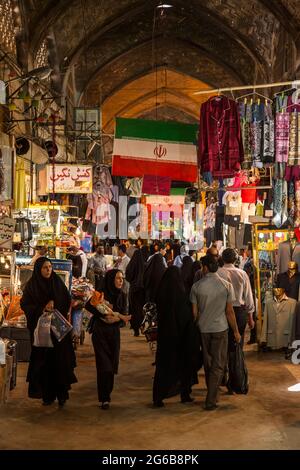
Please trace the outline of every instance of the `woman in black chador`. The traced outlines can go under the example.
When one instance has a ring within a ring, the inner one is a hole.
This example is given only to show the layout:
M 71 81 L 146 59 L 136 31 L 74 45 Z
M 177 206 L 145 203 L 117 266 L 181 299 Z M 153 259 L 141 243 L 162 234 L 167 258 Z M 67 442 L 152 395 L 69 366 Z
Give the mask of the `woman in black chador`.
M 131 316 L 131 326 L 134 331 L 134 336 L 139 336 L 139 331 L 143 318 L 143 307 L 145 303 L 145 293 L 143 285 L 143 279 L 145 268 L 146 261 L 145 250 L 143 250 L 147 247 L 143 247 L 135 251 L 127 267 L 126 272 L 126 280 L 130 283 L 129 294 L 129 313 Z
M 43 405 L 51 405 L 57 398 L 60 406 L 63 406 L 65 402 L 69 397 L 68 392 L 71 387 L 71 384 L 77 382 L 74 372 L 76 364 L 76 360 L 70 332 L 60 343 L 56 340 L 55 336 L 51 332 L 51 339 L 54 347 L 49 348 L 32 346 L 32 349 L 28 371 L 27 380 L 29 383 L 29 398 L 43 398 Z M 57 309 L 62 315 L 66 317 L 69 311 L 71 300 L 69 292 L 65 285 L 58 275 L 53 271 L 51 261 L 43 256 L 35 262 L 33 276 L 28 282 L 25 287 L 23 296 L 21 300 L 21 307 L 25 313 L 27 320 L 27 325 L 31 335 L 32 342 L 33 344 L 34 332 L 39 318 L 45 310 Z
M 189 295 L 193 284 L 194 277 L 194 273 L 193 266 L 194 262 L 190 256 L 185 256 L 182 261 L 181 272 L 186 292 L 187 292 Z
M 90 326 L 90 331 L 92 334 L 92 341 L 95 353 L 97 374 L 98 398 L 102 409 L 108 409 L 114 384 L 114 374 L 118 373 L 120 350 L 120 326 L 124 326 L 124 322 L 130 321 L 130 315 L 125 315 L 126 309 L 126 298 L 125 294 L 122 290 L 123 280 L 123 275 L 121 271 L 117 269 L 113 269 L 106 273 L 104 281 L 104 298 L 111 311 L 119 313 L 113 317 L 111 315 L 108 320 L 93 304 L 93 299 L 86 304 L 86 308 L 93 316 Z
M 161 253 L 158 253 L 154 255 L 147 261 L 144 274 L 143 280 L 145 292 L 145 302 L 156 302 L 156 297 L 160 286 L 160 282 L 166 270 L 163 257 Z
M 156 359 L 156 368 L 153 387 L 153 402 L 155 406 L 163 406 L 163 399 L 173 396 L 180 393 L 182 403 L 194 401 L 190 396 L 191 389 L 191 385 L 197 382 L 197 361 L 200 350 L 200 346 L 196 329 L 193 318 L 191 305 L 189 301 L 188 295 L 185 290 L 180 268 L 171 265 L 167 270 L 163 277 L 159 287 L 159 292 L 157 296 L 158 324 L 158 333 Z

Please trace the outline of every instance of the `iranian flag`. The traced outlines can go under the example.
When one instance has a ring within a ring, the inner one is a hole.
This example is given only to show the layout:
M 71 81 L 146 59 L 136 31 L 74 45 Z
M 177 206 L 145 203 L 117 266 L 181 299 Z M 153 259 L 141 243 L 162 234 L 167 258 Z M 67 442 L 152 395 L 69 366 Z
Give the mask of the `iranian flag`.
M 198 126 L 173 122 L 152 121 L 148 120 L 117 118 L 113 152 L 112 169 L 112 175 L 125 176 L 141 177 L 145 175 L 167 176 L 174 180 L 195 182 L 197 178 L 197 150 L 196 146 Z

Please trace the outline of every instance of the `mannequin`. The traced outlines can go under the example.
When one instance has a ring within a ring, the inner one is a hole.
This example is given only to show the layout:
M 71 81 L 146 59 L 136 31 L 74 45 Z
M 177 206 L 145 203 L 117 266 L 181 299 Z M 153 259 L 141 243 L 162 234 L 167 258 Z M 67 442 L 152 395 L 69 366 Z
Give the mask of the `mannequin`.
M 300 300 L 299 292 L 300 280 L 300 274 L 298 271 L 298 264 L 294 261 L 288 261 L 288 272 L 279 274 L 277 278 L 277 287 L 285 289 L 287 296 L 296 300 Z
M 263 321 L 263 325 L 260 339 L 260 343 L 265 343 L 267 347 L 275 350 L 288 347 L 291 342 L 294 321 L 294 317 L 297 303 L 295 299 L 288 298 L 283 288 L 273 288 L 273 297 L 266 302 L 265 307 Z
M 288 265 L 289 261 L 295 261 L 300 267 L 300 244 L 297 240 L 294 229 L 293 228 L 289 228 L 288 236 L 288 240 L 279 244 L 278 252 L 277 269 L 277 273 L 284 273 L 288 271 Z

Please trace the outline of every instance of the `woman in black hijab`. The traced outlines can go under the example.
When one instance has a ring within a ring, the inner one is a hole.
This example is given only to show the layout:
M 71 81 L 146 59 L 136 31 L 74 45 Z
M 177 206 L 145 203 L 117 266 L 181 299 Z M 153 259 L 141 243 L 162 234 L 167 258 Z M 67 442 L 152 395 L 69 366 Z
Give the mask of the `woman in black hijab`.
M 145 292 L 145 302 L 156 302 L 156 297 L 158 290 L 160 286 L 160 282 L 166 270 L 163 257 L 161 253 L 157 253 L 150 258 L 146 265 L 143 280 Z
M 57 398 L 60 406 L 64 405 L 65 401 L 69 398 L 68 391 L 71 387 L 71 384 L 77 382 L 74 372 L 76 365 L 76 360 L 70 332 L 62 341 L 58 342 L 54 335 L 51 333 L 53 348 L 38 347 L 32 346 L 32 350 L 30 360 L 27 377 L 29 384 L 29 398 L 43 398 L 43 405 L 51 405 Z M 26 285 L 24 291 L 21 301 L 21 308 L 25 313 L 27 320 L 27 326 L 30 331 L 32 343 L 33 343 L 34 333 L 39 318 L 43 313 L 45 309 L 49 310 L 56 309 L 66 318 L 70 308 L 71 298 L 68 290 L 60 277 L 53 271 L 51 261 L 45 257 L 41 257 L 35 262 L 33 275 Z
M 123 280 L 123 275 L 120 270 L 114 269 L 106 273 L 104 281 L 104 298 L 112 310 L 119 313 L 119 317 L 111 319 L 109 323 L 104 322 L 103 316 L 90 301 L 86 305 L 86 309 L 93 314 L 93 321 L 90 330 L 92 334 L 92 341 L 95 353 L 97 374 L 98 398 L 102 409 L 109 409 L 109 405 L 114 384 L 114 374 L 118 373 L 120 350 L 120 327 L 126 322 L 130 320 L 130 315 L 125 315 L 126 309 L 126 298 L 125 294 L 122 290 Z
M 139 336 L 139 331 L 143 318 L 143 307 L 145 303 L 145 293 L 143 285 L 143 279 L 145 268 L 145 260 L 141 249 L 135 251 L 126 269 L 126 280 L 130 283 L 129 292 L 129 313 L 131 316 L 131 326 L 134 331 L 134 336 Z
M 180 393 L 182 403 L 194 401 L 190 396 L 192 384 L 197 382 L 195 375 L 197 371 L 197 355 L 200 346 L 197 340 L 196 327 L 193 320 L 192 310 L 188 295 L 185 290 L 180 268 L 171 265 L 166 271 L 161 281 L 159 292 L 157 297 L 158 325 L 158 333 L 156 359 L 156 368 L 153 387 L 153 401 L 154 405 L 159 407 L 164 406 L 163 399 L 173 396 Z
M 189 294 L 191 290 L 193 283 L 194 278 L 193 267 L 194 262 L 190 256 L 185 256 L 182 260 L 181 272 L 186 292 Z

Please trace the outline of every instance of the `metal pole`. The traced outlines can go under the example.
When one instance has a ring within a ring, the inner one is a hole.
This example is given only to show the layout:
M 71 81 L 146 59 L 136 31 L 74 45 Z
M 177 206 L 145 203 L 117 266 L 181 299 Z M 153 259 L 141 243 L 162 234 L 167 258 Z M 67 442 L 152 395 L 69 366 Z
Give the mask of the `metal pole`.
M 295 80 L 293 81 L 279 82 L 275 83 L 263 84 L 254 85 L 240 86 L 221 88 L 201 90 L 193 93 L 195 95 L 207 94 L 216 93 L 227 91 L 234 91 L 252 89 L 257 90 L 255 89 L 260 89 L 276 87 L 291 85 L 297 86 L 300 85 L 300 80 Z

